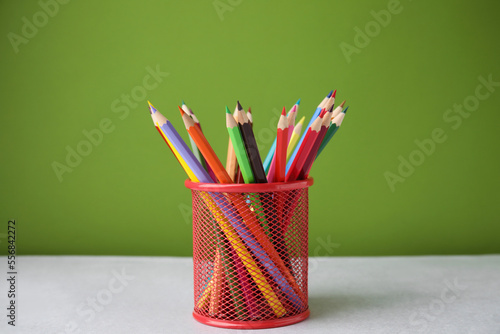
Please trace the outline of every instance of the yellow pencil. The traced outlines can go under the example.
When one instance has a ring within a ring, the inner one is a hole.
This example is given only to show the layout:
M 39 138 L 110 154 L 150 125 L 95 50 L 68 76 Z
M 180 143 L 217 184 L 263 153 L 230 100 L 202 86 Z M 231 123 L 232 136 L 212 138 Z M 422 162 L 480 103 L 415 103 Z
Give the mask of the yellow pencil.
M 287 148 L 287 154 L 286 159 L 288 160 L 292 154 L 298 141 L 299 140 L 304 121 L 305 121 L 305 116 L 303 116 L 300 120 L 295 126 Z
M 161 129 L 158 123 L 156 121 L 155 125 L 157 129 L 169 147 L 176 158 L 179 162 L 191 181 L 195 182 L 199 182 L 199 181 L 183 159 L 182 158 L 175 147 L 169 140 L 162 130 Z

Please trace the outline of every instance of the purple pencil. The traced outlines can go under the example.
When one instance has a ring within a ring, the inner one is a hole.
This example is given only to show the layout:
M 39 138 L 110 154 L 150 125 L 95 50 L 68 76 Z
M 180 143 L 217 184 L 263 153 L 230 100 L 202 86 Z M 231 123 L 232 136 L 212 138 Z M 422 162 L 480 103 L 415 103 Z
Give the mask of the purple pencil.
M 190 168 L 193 173 L 200 182 L 209 183 L 213 183 L 213 181 L 189 148 L 168 119 L 166 118 L 149 103 L 151 116 L 154 122 L 162 131 L 175 148 L 179 154 L 185 162 Z

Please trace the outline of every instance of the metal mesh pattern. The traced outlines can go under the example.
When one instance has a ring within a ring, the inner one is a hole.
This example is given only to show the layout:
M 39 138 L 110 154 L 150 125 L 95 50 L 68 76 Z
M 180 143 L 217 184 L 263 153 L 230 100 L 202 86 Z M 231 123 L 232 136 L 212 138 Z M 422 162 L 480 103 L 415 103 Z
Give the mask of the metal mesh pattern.
M 192 189 L 193 209 L 194 308 L 194 312 L 202 316 L 228 321 L 258 321 L 280 319 L 300 314 L 308 310 L 307 272 L 308 260 L 308 188 L 304 188 L 284 191 L 249 193 L 230 193 L 201 191 Z

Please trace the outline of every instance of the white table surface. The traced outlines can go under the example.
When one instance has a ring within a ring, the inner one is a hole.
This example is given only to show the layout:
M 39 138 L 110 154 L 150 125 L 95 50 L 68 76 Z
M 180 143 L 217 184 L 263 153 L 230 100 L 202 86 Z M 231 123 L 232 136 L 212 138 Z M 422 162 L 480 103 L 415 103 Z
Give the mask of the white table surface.
M 479 256 L 377 257 L 311 258 L 309 276 L 309 304 L 312 316 L 305 321 L 291 326 L 261 330 L 234 330 L 215 328 L 198 323 L 193 319 L 192 258 L 152 257 L 34 256 L 18 256 L 17 316 L 15 328 L 7 325 L 7 280 L 3 277 L 0 284 L 0 333 L 121 333 L 233 333 L 237 332 L 284 333 L 465 333 L 500 333 L 500 255 Z M 0 257 L 0 268 L 5 278 L 7 270 L 6 257 Z

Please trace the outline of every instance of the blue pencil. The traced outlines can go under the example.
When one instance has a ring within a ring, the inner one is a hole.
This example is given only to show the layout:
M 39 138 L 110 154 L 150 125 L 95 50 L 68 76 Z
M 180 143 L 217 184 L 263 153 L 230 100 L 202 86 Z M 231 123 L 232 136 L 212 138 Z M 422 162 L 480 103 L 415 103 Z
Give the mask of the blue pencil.
M 296 156 L 308 130 L 314 121 L 318 117 L 321 112 L 321 110 L 325 107 L 327 102 L 331 97 L 335 98 L 336 90 L 335 91 L 331 91 L 323 100 L 318 106 L 310 120 L 308 126 L 304 129 L 303 133 L 292 154 L 289 160 L 288 161 L 286 168 L 286 172 L 287 174 Z

